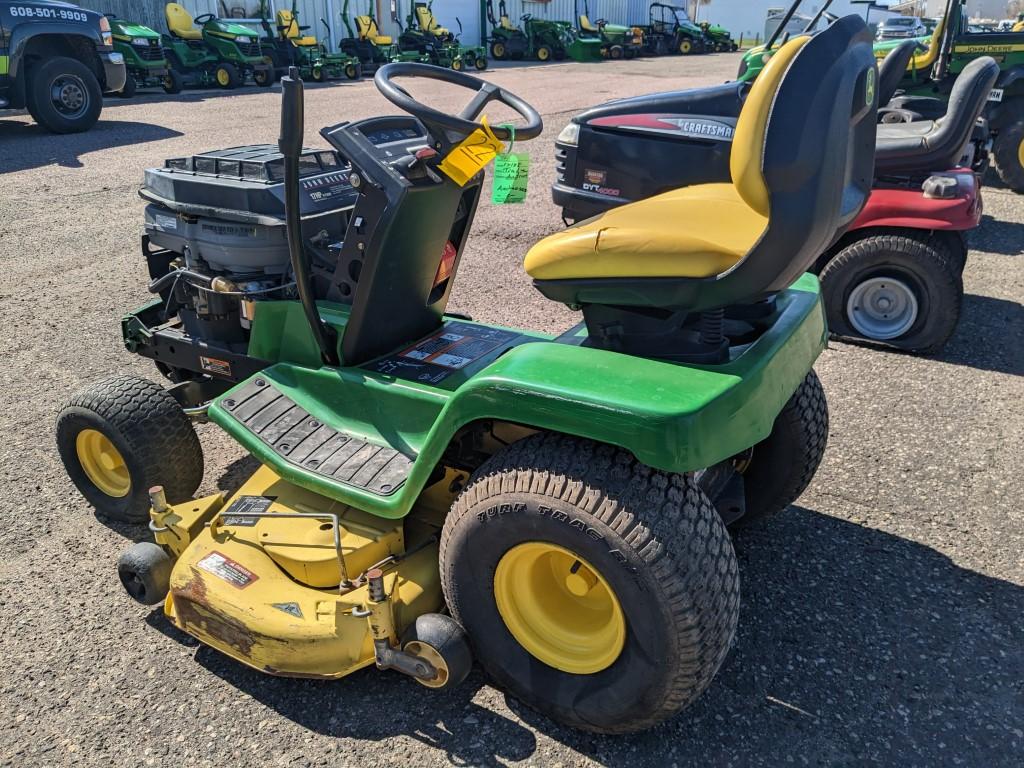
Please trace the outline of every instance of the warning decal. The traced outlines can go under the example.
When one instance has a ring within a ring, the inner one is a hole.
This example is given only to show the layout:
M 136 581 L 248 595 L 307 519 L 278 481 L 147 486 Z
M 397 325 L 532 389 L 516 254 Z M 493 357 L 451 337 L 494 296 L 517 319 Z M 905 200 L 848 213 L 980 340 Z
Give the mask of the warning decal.
M 402 378 L 430 383 L 438 383 L 451 374 L 477 361 L 491 356 L 501 348 L 517 338 L 518 334 L 502 330 L 454 322 L 432 335 L 390 357 L 369 363 L 366 367 L 377 372 Z
M 239 589 L 243 589 L 259 578 L 258 576 L 239 563 L 215 551 L 203 557 L 197 564 L 198 567 L 228 582 Z

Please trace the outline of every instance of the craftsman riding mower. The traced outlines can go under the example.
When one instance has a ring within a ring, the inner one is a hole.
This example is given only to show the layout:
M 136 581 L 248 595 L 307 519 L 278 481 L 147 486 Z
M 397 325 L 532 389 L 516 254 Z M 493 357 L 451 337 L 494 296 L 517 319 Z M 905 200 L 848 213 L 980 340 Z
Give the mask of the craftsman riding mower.
M 181 4 L 172 2 L 165 5 L 165 16 L 169 32 L 162 40 L 166 55 L 172 69 L 180 76 L 182 84 L 200 87 L 216 85 L 229 90 L 244 84 L 249 77 L 257 86 L 270 87 L 275 80 L 273 68 L 267 61 L 261 48 L 258 34 L 247 27 L 207 14 L 194 18 Z
M 406 23 L 398 39 L 399 58 L 405 60 L 420 58 L 434 65 L 461 71 L 472 67 L 479 71 L 486 70 L 488 63 L 484 47 L 462 46 L 459 38 L 447 28 L 440 26 L 432 12 L 432 2 L 421 2 L 414 0 L 410 14 L 406 18 Z M 394 21 L 401 26 L 399 19 L 398 1 L 392 5 Z M 459 24 L 461 35 L 461 21 L 456 19 Z
M 266 3 L 261 4 L 261 23 L 265 33 L 262 43 L 265 53 L 273 63 L 275 77 L 283 74 L 293 66 L 298 68 L 302 78 L 320 82 L 343 78 L 357 80 L 363 75 L 359 60 L 344 53 L 329 53 L 315 36 L 303 34 L 309 30 L 309 26 L 300 26 L 298 20 L 297 3 L 293 2 L 292 9 L 276 11 L 276 28 L 267 17 L 269 10 Z
M 363 74 L 368 75 L 374 74 L 378 68 L 392 61 L 395 46 L 391 37 L 381 34 L 374 15 L 374 0 L 369 0 L 368 14 L 354 16 L 355 30 L 349 18 L 349 0 L 344 0 L 341 18 L 347 32 L 348 36 L 339 41 L 339 49 L 345 54 L 358 60 Z
M 519 60 L 525 58 L 534 59 L 542 62 L 552 60 L 560 61 L 566 58 L 569 48 L 573 41 L 571 30 L 571 23 L 534 18 L 531 14 L 524 14 L 521 18 L 522 28 L 513 25 L 507 13 L 505 0 L 499 1 L 499 17 L 495 19 L 492 0 L 487 0 L 487 16 L 492 28 L 489 44 L 490 57 L 496 60 Z
M 949 102 L 950 112 L 940 120 L 878 126 L 874 189 L 867 206 L 849 230 L 823 250 L 809 269 L 820 276 L 830 329 L 835 336 L 926 354 L 939 351 L 955 331 L 963 297 L 962 274 L 967 254 L 964 232 L 979 226 L 982 210 L 979 178 L 987 164 L 987 133 L 976 123 L 999 69 L 991 59 L 982 59 L 963 73 Z M 574 118 L 556 140 L 558 177 L 551 191 L 566 220 L 582 220 L 621 205 L 686 185 L 728 181 L 735 126 L 750 84 L 738 81 L 700 90 L 662 93 L 614 101 L 589 110 Z M 904 68 L 916 42 L 910 41 L 884 62 L 879 81 L 880 98 L 889 99 L 895 86 L 890 72 Z
M 160 34 L 147 26 L 118 18 L 115 14 L 105 14 L 109 21 L 115 51 L 121 53 L 124 58 L 127 69 L 127 77 L 124 86 L 119 94 L 123 98 L 132 98 L 140 87 L 162 87 L 166 93 L 175 94 L 182 90 L 182 80 L 180 75 L 171 69 L 165 57 Z
M 169 388 L 120 375 L 79 392 L 58 416 L 57 443 L 70 477 L 103 516 L 149 523 L 156 540 L 131 546 L 117 566 L 128 593 L 145 604 L 159 604 L 173 625 L 244 664 L 275 675 L 338 679 L 366 666 L 401 670 L 429 688 L 453 687 L 467 675 L 473 655 L 499 686 L 562 723 L 599 732 L 622 733 L 646 728 L 688 706 L 707 688 L 729 650 L 739 615 L 738 565 L 726 525 L 781 511 L 805 489 L 822 459 L 828 430 L 825 394 L 811 366 L 827 342 L 817 280 L 803 270 L 858 214 L 870 191 L 876 108 L 870 32 L 853 16 L 819 37 L 790 42 L 754 85 L 734 130 L 733 182 L 688 188 L 610 212 L 602 219 L 541 240 L 526 255 L 525 267 L 542 295 L 582 311 L 582 322 L 556 336 L 481 323 L 445 312 L 483 190 L 484 167 L 513 135 L 513 127 L 490 125 L 482 114 L 493 101 L 517 112 L 516 144 L 541 134 L 541 118 L 531 105 L 496 85 L 448 69 L 408 63 L 387 64 L 374 75 L 380 93 L 407 114 L 338 123 L 320 132 L 333 149 L 304 150 L 302 87 L 294 74 L 284 79 L 280 146 L 251 146 L 175 159 L 146 172 L 146 256 L 156 299 L 123 320 L 127 348 L 155 359 L 177 384 Z M 235 493 L 192 500 L 204 462 L 189 416 L 215 422 L 263 464 Z M 418 102 L 396 80 L 423 78 L 465 88 L 475 94 L 457 116 Z
M 581 15 L 578 11 L 578 2 L 574 4 L 578 26 L 576 32 L 580 40 L 599 41 L 602 57 L 613 59 L 632 58 L 642 55 L 644 47 L 644 36 L 641 27 L 611 24 L 602 18 L 594 22 L 590 21 L 588 0 L 584 0 L 584 10 Z

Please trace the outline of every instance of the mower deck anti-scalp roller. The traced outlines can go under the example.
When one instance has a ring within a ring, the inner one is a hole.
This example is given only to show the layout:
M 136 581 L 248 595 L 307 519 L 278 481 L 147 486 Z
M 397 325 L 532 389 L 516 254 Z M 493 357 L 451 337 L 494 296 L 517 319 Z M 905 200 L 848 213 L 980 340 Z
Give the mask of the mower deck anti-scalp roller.
M 735 125 L 733 183 L 696 186 L 627 206 L 535 243 L 524 268 L 541 294 L 581 312 L 581 321 L 556 336 L 477 322 L 445 312 L 482 193 L 486 165 L 513 139 L 513 127 L 488 123 L 484 111 L 499 105 L 516 113 L 515 142 L 531 141 L 543 131 L 540 115 L 523 98 L 463 72 L 417 63 L 387 63 L 373 78 L 380 93 L 404 114 L 340 122 L 320 131 L 331 150 L 303 149 L 303 90 L 295 68 L 284 78 L 279 145 L 240 147 L 175 158 L 146 174 L 146 258 L 154 301 L 125 318 L 125 342 L 173 382 L 167 389 L 126 376 L 102 382 L 75 396 L 57 420 L 58 447 L 71 477 L 100 514 L 149 523 L 154 539 L 128 549 L 117 570 L 130 596 L 149 605 L 160 603 L 173 625 L 242 664 L 275 675 L 337 679 L 367 666 L 407 674 L 429 689 L 459 685 L 476 660 L 497 685 L 561 723 L 605 734 L 647 729 L 691 704 L 707 689 L 729 651 L 739 616 L 739 571 L 727 526 L 779 512 L 802 494 L 823 459 L 829 410 L 813 365 L 826 343 L 826 328 L 817 279 L 804 273 L 819 252 L 858 215 L 869 195 L 876 125 L 870 33 L 861 19 L 849 16 L 818 37 L 784 45 L 752 88 Z M 201 451 L 190 417 L 212 421 L 260 461 L 260 468 L 232 494 L 193 498 L 202 476 Z M 426 78 L 470 91 L 467 108 L 453 115 L 416 100 L 401 79 Z M 696 242 L 686 222 L 698 222 L 713 234 Z

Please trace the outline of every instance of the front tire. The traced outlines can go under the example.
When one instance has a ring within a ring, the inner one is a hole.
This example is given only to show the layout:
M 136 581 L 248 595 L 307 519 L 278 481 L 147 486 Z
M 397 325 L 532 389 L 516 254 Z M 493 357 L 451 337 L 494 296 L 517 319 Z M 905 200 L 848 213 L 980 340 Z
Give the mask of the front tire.
M 617 45 L 613 45 L 609 50 L 609 57 L 613 60 L 619 60 L 623 58 L 625 52 L 622 46 Z
M 362 75 L 362 71 L 361 64 L 357 62 L 348 62 L 344 68 L 344 73 L 347 79 L 352 80 L 358 80 Z
M 685 38 L 680 41 L 678 46 L 678 50 L 681 55 L 689 55 L 693 53 L 694 47 L 692 40 Z
M 214 75 L 217 85 L 222 88 L 228 90 L 236 88 L 241 84 L 241 77 L 236 67 L 229 63 L 223 63 L 217 66 Z
M 102 109 L 102 93 L 98 82 L 92 71 L 80 61 L 67 57 L 55 57 L 32 69 L 27 87 L 28 110 L 35 120 L 49 131 L 59 134 L 66 134 L 86 131 L 96 124 Z
M 273 69 L 257 69 L 253 71 L 253 80 L 256 85 L 264 88 L 271 87 L 275 81 L 275 73 Z
M 669 474 L 646 467 L 622 449 L 546 432 L 519 441 L 486 461 L 457 499 L 445 523 L 440 544 L 442 587 L 452 614 L 467 631 L 478 662 L 502 686 L 530 706 L 569 726 L 602 733 L 629 733 L 649 728 L 691 704 L 706 689 L 725 658 L 736 629 L 739 607 L 739 571 L 729 535 L 713 506 L 690 476 Z
M 123 522 L 140 523 L 149 520 L 149 488 L 163 485 L 169 502 L 173 504 L 190 499 L 203 477 L 203 458 L 201 446 L 191 423 L 174 398 L 160 386 L 147 380 L 129 376 L 116 376 L 92 384 L 74 395 L 58 416 L 56 431 L 57 447 L 66 470 L 80 492 L 103 516 Z
M 895 230 L 890 233 L 865 236 L 844 247 L 826 265 L 819 276 L 830 330 L 836 337 L 882 343 L 905 351 L 923 354 L 933 354 L 942 348 L 955 331 L 961 310 L 963 291 L 958 255 L 951 252 L 947 241 L 910 230 Z
M 118 94 L 119 98 L 128 99 L 133 98 L 137 92 L 137 84 L 133 76 L 129 73 L 126 77 L 125 84 L 122 89 Z
M 145 605 L 156 605 L 165 599 L 169 591 L 173 562 L 167 553 L 157 544 L 150 542 L 139 542 L 130 547 L 119 557 L 117 567 L 119 578 L 122 584 L 131 597 L 138 602 Z
M 745 512 L 736 525 L 744 525 L 786 509 L 803 493 L 813 478 L 824 456 L 829 432 L 829 417 L 826 396 L 820 381 L 812 369 L 776 418 L 771 432 L 767 438 L 754 446 L 740 467 L 744 482 Z
M 507 50 L 504 43 L 500 42 L 493 42 L 490 47 L 490 56 L 495 60 L 503 60 L 507 58 Z
M 162 86 L 165 93 L 172 95 L 178 94 L 183 90 L 184 82 L 182 75 L 174 69 L 169 69 L 163 80 Z

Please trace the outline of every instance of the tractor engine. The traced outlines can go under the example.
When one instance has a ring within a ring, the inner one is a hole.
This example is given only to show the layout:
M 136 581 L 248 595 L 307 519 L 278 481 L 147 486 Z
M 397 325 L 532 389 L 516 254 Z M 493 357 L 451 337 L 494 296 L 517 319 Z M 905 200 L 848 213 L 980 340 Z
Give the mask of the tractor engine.
M 149 290 L 160 298 L 125 318 L 124 337 L 129 350 L 154 359 L 161 371 L 175 382 L 208 375 L 231 381 L 253 372 L 246 353 L 256 302 L 295 298 L 297 294 L 289 257 L 285 219 L 283 158 L 275 145 L 253 145 L 170 159 L 160 168 L 147 170 L 140 194 L 147 202 L 142 247 L 151 279 Z M 301 193 L 302 237 L 315 277 L 332 273 L 356 195 L 349 182 L 349 166 L 335 151 L 305 149 L 301 161 Z

